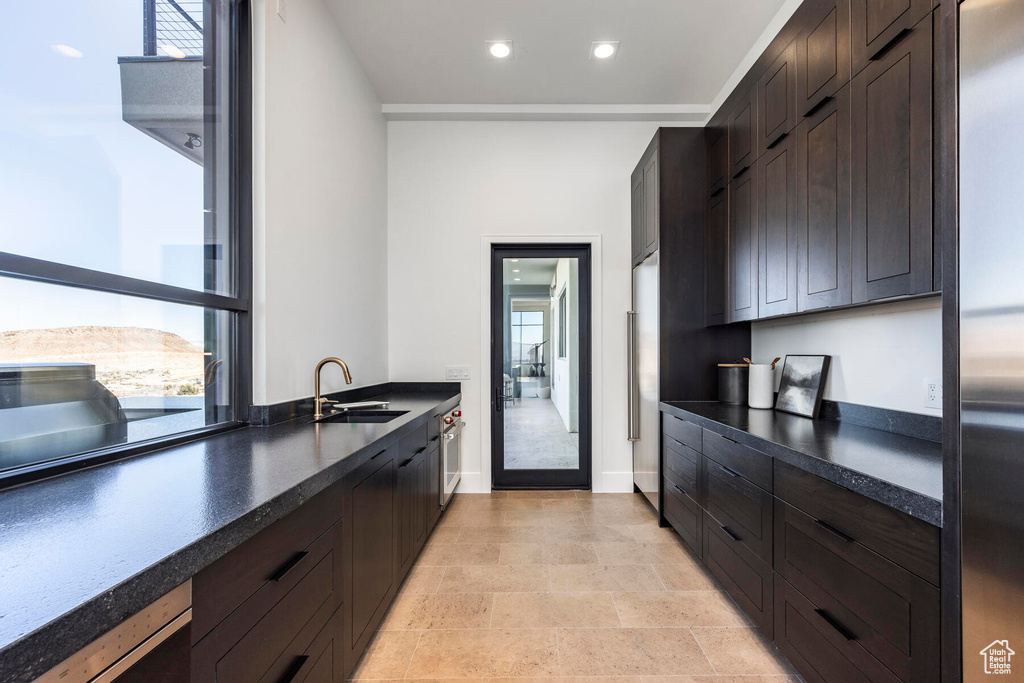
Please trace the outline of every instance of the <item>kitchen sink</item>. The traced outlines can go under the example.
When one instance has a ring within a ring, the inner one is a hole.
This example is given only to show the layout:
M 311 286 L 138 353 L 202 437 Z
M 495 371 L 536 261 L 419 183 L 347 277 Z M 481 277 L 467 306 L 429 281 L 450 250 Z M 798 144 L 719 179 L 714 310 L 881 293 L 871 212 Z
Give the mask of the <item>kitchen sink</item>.
M 361 423 L 386 423 L 391 421 L 408 413 L 408 411 L 385 410 L 351 410 L 327 415 L 317 420 L 318 423 L 326 422 L 360 424 Z

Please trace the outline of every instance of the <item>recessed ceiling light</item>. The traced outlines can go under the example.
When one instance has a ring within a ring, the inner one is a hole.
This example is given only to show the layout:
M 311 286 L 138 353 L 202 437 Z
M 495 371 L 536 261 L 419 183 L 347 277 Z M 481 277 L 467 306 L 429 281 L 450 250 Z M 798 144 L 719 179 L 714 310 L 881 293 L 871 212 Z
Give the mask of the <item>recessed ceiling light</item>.
M 514 278 L 514 281 L 519 281 L 522 279 L 520 278 Z
M 517 259 L 513 258 L 515 259 L 510 259 L 511 262 L 515 263 L 519 262 L 519 259 Z
M 166 55 L 175 59 L 182 59 L 186 57 L 185 53 L 182 50 L 175 46 L 170 44 L 158 45 L 158 48 Z
M 493 59 L 506 60 L 513 59 L 513 42 L 510 40 L 500 40 L 498 41 L 486 41 L 487 48 L 489 56 Z
M 619 41 L 596 41 L 592 43 L 590 58 L 593 60 L 607 61 L 615 58 L 619 45 Z
M 80 51 L 70 46 L 62 44 L 52 44 L 51 47 L 57 54 L 67 57 L 75 58 L 79 58 L 83 57 L 83 53 Z
M 519 273 L 521 271 L 518 269 L 513 269 L 514 274 L 515 273 Z

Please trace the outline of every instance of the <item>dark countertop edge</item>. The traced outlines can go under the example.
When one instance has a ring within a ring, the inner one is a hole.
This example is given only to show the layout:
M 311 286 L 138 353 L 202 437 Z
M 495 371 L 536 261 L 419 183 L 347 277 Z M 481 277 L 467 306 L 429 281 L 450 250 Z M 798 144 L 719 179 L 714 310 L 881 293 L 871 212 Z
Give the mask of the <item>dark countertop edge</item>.
M 813 456 L 751 434 L 745 431 L 664 402 L 658 402 L 662 411 L 697 424 L 714 432 L 767 454 L 782 461 L 937 527 L 942 528 L 942 501 L 876 477 Z
M 428 410 L 331 465 L 195 541 L 47 623 L 0 648 L 0 679 L 13 683 L 34 680 L 144 608 L 326 489 L 365 462 L 382 447 L 389 447 L 428 421 L 435 410 Z M 411 393 L 423 393 L 428 390 L 411 388 L 418 383 L 388 383 L 377 387 Z M 455 390 L 450 396 L 434 406 L 454 408 L 461 400 L 461 391 Z M 195 443 L 183 445 L 159 450 L 171 450 Z M 54 648 L 52 643 L 61 643 L 61 648 Z M 104 466 L 117 466 L 116 462 Z

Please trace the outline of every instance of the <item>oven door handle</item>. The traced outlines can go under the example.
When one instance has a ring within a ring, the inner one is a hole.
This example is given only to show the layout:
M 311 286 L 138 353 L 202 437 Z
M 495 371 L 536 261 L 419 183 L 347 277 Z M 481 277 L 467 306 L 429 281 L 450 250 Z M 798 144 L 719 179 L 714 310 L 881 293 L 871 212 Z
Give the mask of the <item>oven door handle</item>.
M 466 423 L 461 421 L 458 424 L 442 434 L 443 438 L 447 441 L 454 439 L 465 427 Z

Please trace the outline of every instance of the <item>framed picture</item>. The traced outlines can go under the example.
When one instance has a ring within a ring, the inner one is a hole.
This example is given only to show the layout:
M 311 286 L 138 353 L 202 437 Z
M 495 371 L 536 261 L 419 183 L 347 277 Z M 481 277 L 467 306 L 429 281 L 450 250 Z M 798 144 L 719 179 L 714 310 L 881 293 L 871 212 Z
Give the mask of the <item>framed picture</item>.
M 775 410 L 812 418 L 816 418 L 819 411 L 825 383 L 830 364 L 831 357 L 827 355 L 791 355 L 786 357 L 778 396 L 776 401 Z

